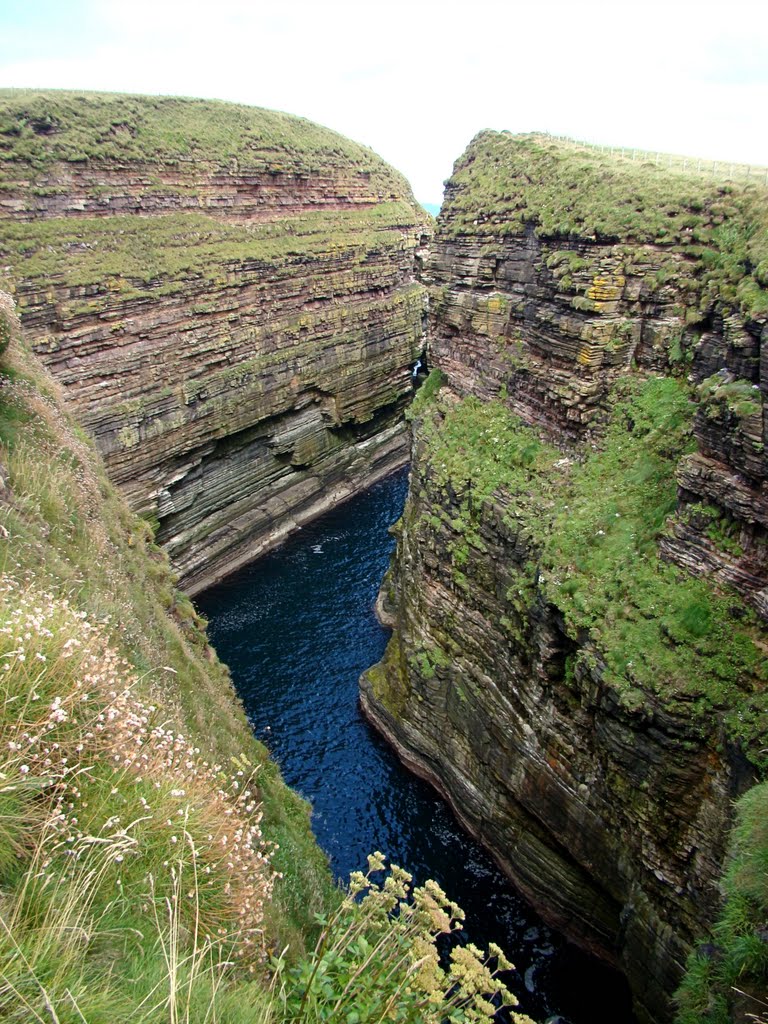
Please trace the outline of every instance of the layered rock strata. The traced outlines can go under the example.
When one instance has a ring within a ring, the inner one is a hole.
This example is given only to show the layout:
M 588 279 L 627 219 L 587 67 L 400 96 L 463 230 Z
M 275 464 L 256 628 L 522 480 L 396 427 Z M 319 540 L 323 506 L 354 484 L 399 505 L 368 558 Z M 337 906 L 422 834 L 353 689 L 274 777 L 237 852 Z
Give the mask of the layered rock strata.
M 431 293 L 429 356 L 437 395 L 417 397 L 411 491 L 379 608 L 395 630 L 384 659 L 361 679 L 362 707 L 411 767 L 433 781 L 527 895 L 568 935 L 626 971 L 642 1021 L 668 1021 L 687 954 L 717 912 L 732 800 L 755 780 L 768 729 L 763 591 L 766 581 L 765 339 L 767 301 L 753 256 L 730 265 L 734 237 L 752 237 L 766 210 L 764 194 L 623 164 L 549 140 L 484 132 L 456 165 L 424 274 Z
M 401 414 L 412 393 L 412 367 L 423 348 L 424 290 L 414 279 L 414 257 L 427 225 L 404 180 L 371 152 L 300 118 L 226 104 L 135 97 L 4 92 L 0 97 L 0 258 L 35 350 L 62 383 L 80 421 L 93 434 L 110 472 L 136 510 L 152 520 L 188 591 L 194 592 L 234 568 L 337 499 L 372 481 L 408 457 Z

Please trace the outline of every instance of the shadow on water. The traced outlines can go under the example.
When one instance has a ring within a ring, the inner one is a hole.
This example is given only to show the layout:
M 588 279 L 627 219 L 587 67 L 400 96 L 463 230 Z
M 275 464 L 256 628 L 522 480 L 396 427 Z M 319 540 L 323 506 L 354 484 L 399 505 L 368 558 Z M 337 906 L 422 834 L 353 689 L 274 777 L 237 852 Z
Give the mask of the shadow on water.
M 382 656 L 388 635 L 375 618 L 373 604 L 394 543 L 387 529 L 400 516 L 407 487 L 407 474 L 402 470 L 322 517 L 273 551 L 197 598 L 198 607 L 209 618 L 211 640 L 231 671 L 255 734 L 267 744 L 288 782 L 313 804 L 313 829 L 338 878 L 364 867 L 367 854 L 377 849 L 412 873 L 417 883 L 434 877 L 466 911 L 468 935 L 480 946 L 493 940 L 506 949 L 517 967 L 510 984 L 524 1010 L 540 1021 L 559 1019 L 578 1024 L 632 1024 L 624 979 L 568 944 L 541 921 L 513 889 L 484 850 L 463 831 L 442 799 L 425 783 L 408 773 L 358 711 L 358 675 Z

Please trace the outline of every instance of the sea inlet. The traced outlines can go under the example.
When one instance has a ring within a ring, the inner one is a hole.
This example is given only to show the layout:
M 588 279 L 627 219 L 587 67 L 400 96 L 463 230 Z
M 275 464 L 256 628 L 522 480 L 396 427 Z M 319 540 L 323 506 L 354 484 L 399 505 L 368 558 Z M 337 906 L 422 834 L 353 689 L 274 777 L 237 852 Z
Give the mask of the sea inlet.
M 397 472 L 309 525 L 275 549 L 196 598 L 199 609 L 209 620 L 209 633 L 220 657 L 227 663 L 255 734 L 265 743 L 280 766 L 286 782 L 312 803 L 314 831 L 336 877 L 345 880 L 352 870 L 365 869 L 367 854 L 377 849 L 411 873 L 417 883 L 433 877 L 466 912 L 466 937 L 480 946 L 497 941 L 517 967 L 506 980 L 520 1001 L 519 1009 L 543 1024 L 633 1024 L 629 998 L 623 979 L 548 928 L 509 883 L 488 854 L 461 827 L 444 801 L 425 783 L 405 770 L 389 747 L 363 718 L 358 707 L 358 677 L 381 657 L 389 635 L 374 615 L 374 603 L 394 542 L 388 529 L 401 515 L 407 489 L 407 471 Z

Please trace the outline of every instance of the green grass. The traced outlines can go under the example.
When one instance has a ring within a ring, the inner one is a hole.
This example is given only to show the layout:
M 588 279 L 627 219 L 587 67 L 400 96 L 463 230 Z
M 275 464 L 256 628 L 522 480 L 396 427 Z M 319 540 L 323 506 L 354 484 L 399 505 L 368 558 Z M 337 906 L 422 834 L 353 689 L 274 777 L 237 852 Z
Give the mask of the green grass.
M 641 706 L 646 692 L 658 693 L 667 703 L 706 719 L 713 712 L 724 712 L 733 738 L 743 738 L 761 763 L 768 719 L 765 689 L 768 677 L 763 651 L 755 644 L 760 628 L 735 594 L 716 595 L 708 581 L 692 578 L 658 558 L 657 542 L 676 506 L 677 488 L 674 473 L 678 458 L 695 447 L 690 433 L 694 407 L 686 390 L 676 379 L 655 377 L 643 381 L 627 380 L 617 387 L 611 423 L 598 450 L 574 467 L 560 513 L 554 518 L 542 559 L 548 597 L 562 609 L 573 636 L 586 629 L 605 661 L 605 678 L 618 688 L 626 705 Z
M 453 170 L 439 220 L 439 233 L 449 237 L 468 235 L 488 239 L 523 234 L 529 224 L 541 238 L 655 245 L 684 253 L 698 262 L 699 306 L 718 299 L 754 315 L 768 312 L 768 188 L 757 181 L 735 183 L 674 171 L 650 162 L 631 162 L 612 157 L 600 150 L 581 147 L 547 136 L 485 131 L 476 136 Z
M 173 213 L 151 218 L 128 216 L 68 218 L 5 223 L 0 238 L 0 260 L 12 267 L 10 278 L 19 284 L 46 287 L 61 283 L 73 288 L 95 285 L 126 298 L 150 289 L 166 292 L 182 289 L 189 278 L 222 283 L 227 273 L 243 265 L 271 268 L 292 261 L 301 262 L 339 254 L 357 264 L 374 253 L 399 249 L 402 230 L 411 230 L 418 224 L 412 208 L 405 202 L 388 202 L 360 211 L 309 214 L 282 218 L 276 223 L 230 224 L 201 213 Z
M 466 495 L 474 508 L 480 510 L 486 500 L 501 486 L 513 498 L 521 510 L 528 508 L 529 503 L 549 505 L 547 477 L 560 453 L 551 445 L 542 440 L 500 401 L 483 402 L 473 396 L 459 402 L 443 405 L 444 416 L 425 418 L 422 435 L 429 445 L 431 477 L 438 485 Z
M 428 408 L 434 398 L 447 379 L 442 371 L 433 368 L 419 388 L 410 406 L 406 411 L 406 419 L 411 420 L 418 418 L 423 409 Z
M 694 448 L 691 430 L 695 406 L 684 384 L 670 377 L 627 377 L 613 390 L 611 417 L 598 444 L 579 459 L 568 459 L 510 412 L 501 401 L 483 403 L 473 397 L 459 401 L 439 396 L 423 419 L 418 439 L 427 446 L 429 484 L 459 511 L 448 518 L 449 549 L 458 583 L 462 580 L 471 548 L 482 550 L 481 532 L 488 499 L 501 496 L 509 525 L 527 541 L 531 555 L 531 579 L 537 576 L 539 590 L 562 612 L 570 635 L 581 638 L 579 658 L 586 661 L 600 655 L 603 677 L 628 708 L 641 708 L 651 695 L 708 729 L 713 713 L 723 716 L 730 737 L 744 744 L 757 764 L 768 764 L 768 671 L 758 623 L 736 594 L 717 594 L 706 580 L 694 579 L 658 558 L 658 542 L 676 505 L 675 468 L 680 457 Z
M 768 947 L 765 932 L 768 915 L 768 783 L 763 783 L 748 792 L 737 804 L 737 821 L 732 836 L 730 862 L 723 881 L 725 904 L 710 941 L 691 955 L 685 980 L 678 993 L 678 1024 L 732 1024 L 735 1005 L 741 1004 L 758 1019 L 765 1020 L 768 1015 L 768 1002 L 765 979 L 768 974 Z M 741 999 L 738 992 L 746 992 L 749 998 Z
M 49 172 L 58 164 L 127 162 L 191 167 L 200 162 L 227 169 L 236 161 L 239 172 L 301 173 L 339 169 L 368 177 L 375 193 L 383 197 L 411 195 L 404 179 L 369 149 L 305 119 L 278 112 L 212 100 L 58 91 L 0 90 L 0 177 L 11 182 L 27 178 L 30 170 L 40 173 Z

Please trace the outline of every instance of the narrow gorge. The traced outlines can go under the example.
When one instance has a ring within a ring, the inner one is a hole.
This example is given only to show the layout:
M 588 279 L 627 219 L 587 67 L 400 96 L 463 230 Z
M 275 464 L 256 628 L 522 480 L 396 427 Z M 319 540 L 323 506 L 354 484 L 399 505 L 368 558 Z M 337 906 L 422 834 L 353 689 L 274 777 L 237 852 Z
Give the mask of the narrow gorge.
M 229 731 L 239 740 L 246 726 L 190 602 L 173 591 L 162 547 L 186 595 L 197 595 L 316 516 L 411 460 L 409 494 L 377 612 L 393 632 L 382 661 L 361 677 L 361 706 L 408 767 L 431 782 L 549 923 L 627 976 L 641 1024 L 743 1022 L 766 995 L 765 856 L 768 647 L 768 190 L 759 178 L 729 181 L 542 137 L 482 131 L 456 163 L 436 228 L 402 177 L 369 150 L 301 118 L 229 104 L 180 99 L 0 90 L 0 288 L 12 293 L 30 349 L 63 390 L 68 409 L 93 439 L 114 485 L 145 523 L 117 545 L 121 572 L 167 611 L 181 635 L 163 656 L 184 695 L 179 718 L 203 736 L 220 700 Z M 271 808 L 287 851 L 307 823 L 277 781 Z M 307 868 L 278 860 L 305 918 L 322 902 L 307 896 L 317 861 L 302 849 Z M 44 545 L 89 519 L 72 509 L 71 519 L 34 540 L 36 572 Z M 18 524 L 1 535 L 11 553 L 27 536 Z M 89 612 L 103 612 L 101 596 L 84 585 Z M 414 395 L 417 360 L 432 372 Z M 0 473 L 0 497 L 13 513 L 12 491 Z M 195 648 L 191 688 L 184 666 L 188 646 Z M 1 439 L 13 452 L 14 420 Z M 136 670 L 152 672 L 143 648 Z

